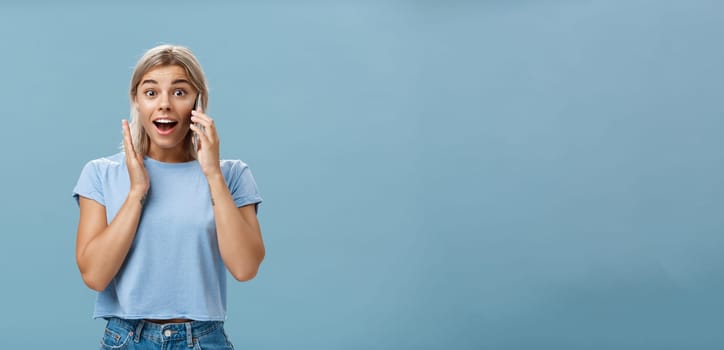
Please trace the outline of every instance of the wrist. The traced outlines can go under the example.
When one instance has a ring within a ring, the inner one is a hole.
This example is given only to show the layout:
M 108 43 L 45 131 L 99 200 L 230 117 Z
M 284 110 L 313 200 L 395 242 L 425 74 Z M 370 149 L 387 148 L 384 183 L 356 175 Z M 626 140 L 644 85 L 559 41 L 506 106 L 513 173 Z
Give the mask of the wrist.
M 143 190 L 131 190 L 128 195 L 128 200 L 135 202 L 140 202 L 142 206 L 143 205 L 145 204 L 147 193 L 147 191 Z
M 216 180 L 220 180 L 225 181 L 225 180 L 222 173 L 220 168 L 212 171 L 210 171 L 204 174 L 209 182 Z

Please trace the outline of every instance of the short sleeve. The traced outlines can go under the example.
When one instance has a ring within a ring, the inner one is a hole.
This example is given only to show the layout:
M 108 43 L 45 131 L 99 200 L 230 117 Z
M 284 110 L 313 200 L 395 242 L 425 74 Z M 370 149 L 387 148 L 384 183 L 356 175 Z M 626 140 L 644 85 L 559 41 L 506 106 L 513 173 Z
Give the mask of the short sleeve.
M 91 161 L 86 164 L 82 170 L 77 183 L 73 191 L 73 196 L 75 199 L 77 204 L 79 204 L 79 196 L 85 197 L 93 200 L 105 206 L 105 202 L 103 194 L 99 171 L 96 162 Z
M 227 183 L 232 197 L 237 207 L 240 207 L 251 204 L 258 204 L 262 202 L 262 198 L 258 190 L 257 185 L 249 167 L 241 161 L 233 161 L 229 170 L 227 178 Z

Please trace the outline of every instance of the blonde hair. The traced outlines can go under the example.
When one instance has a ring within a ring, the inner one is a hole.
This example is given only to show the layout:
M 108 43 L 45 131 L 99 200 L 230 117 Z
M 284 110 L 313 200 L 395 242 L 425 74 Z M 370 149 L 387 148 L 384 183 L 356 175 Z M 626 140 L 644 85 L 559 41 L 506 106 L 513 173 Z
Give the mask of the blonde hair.
M 205 75 L 198 61 L 191 51 L 188 47 L 164 44 L 150 49 L 140 58 L 135 67 L 130 83 L 130 89 L 129 93 L 130 101 L 130 113 L 131 119 L 129 125 L 133 142 L 134 149 L 139 153 L 146 155 L 149 147 L 149 138 L 142 125 L 139 114 L 134 102 L 142 77 L 151 69 L 162 66 L 179 66 L 184 69 L 189 79 L 190 83 L 201 95 L 201 100 L 204 112 L 208 105 L 208 90 Z M 197 158 L 196 152 L 191 141 L 192 133 L 189 131 L 184 141 L 184 143 L 190 156 L 195 159 Z

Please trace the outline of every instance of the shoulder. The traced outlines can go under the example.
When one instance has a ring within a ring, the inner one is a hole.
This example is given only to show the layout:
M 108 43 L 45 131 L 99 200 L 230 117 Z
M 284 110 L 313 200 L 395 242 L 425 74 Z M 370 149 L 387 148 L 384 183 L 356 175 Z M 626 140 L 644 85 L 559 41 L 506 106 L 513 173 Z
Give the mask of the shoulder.
M 254 179 L 251 171 L 247 163 L 237 159 L 235 160 L 221 160 L 220 162 L 222 173 L 227 182 L 230 186 L 241 186 L 246 184 L 250 184 L 254 183 Z
M 110 156 L 94 159 L 86 163 L 81 172 L 73 192 L 77 201 L 79 196 L 83 196 L 92 199 L 105 206 L 109 197 L 107 197 L 106 186 L 109 182 L 119 178 L 119 174 L 123 174 L 125 156 L 121 153 Z
M 221 160 L 221 166 L 222 172 L 236 204 L 239 207 L 249 204 L 256 203 L 260 203 L 262 199 L 259 193 L 256 182 L 248 165 L 244 162 L 240 160 Z
M 237 159 L 235 160 L 220 160 L 220 164 L 223 174 L 231 174 L 239 172 L 242 172 L 249 167 L 245 162 Z
M 120 152 L 113 155 L 99 158 L 88 161 L 85 166 L 86 169 L 93 169 L 99 172 L 105 172 L 111 169 L 118 168 L 122 167 L 125 163 L 125 156 L 123 152 Z

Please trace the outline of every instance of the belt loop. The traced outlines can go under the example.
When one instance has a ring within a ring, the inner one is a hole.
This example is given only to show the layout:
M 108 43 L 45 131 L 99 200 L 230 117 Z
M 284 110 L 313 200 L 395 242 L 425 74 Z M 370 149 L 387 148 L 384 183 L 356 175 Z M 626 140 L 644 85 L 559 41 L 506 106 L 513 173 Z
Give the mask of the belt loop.
M 134 338 L 134 342 L 138 343 L 140 340 L 141 335 L 145 320 L 140 320 L 137 325 L 136 328 Z
M 185 322 L 186 330 L 186 332 L 187 344 L 189 348 L 193 348 L 194 346 L 193 342 L 193 338 L 191 322 Z

